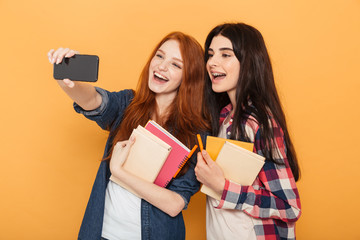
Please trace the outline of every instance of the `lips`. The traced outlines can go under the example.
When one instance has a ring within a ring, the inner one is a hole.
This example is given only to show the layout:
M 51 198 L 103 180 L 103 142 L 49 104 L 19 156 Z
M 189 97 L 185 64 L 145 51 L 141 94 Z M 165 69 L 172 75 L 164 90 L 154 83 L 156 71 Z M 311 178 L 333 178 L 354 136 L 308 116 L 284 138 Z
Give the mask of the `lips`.
M 215 81 L 219 81 L 225 78 L 226 76 L 226 74 L 221 72 L 210 72 L 211 78 L 211 80 L 217 82 Z
M 169 80 L 168 78 L 157 72 L 154 72 L 154 79 L 161 82 L 168 82 Z

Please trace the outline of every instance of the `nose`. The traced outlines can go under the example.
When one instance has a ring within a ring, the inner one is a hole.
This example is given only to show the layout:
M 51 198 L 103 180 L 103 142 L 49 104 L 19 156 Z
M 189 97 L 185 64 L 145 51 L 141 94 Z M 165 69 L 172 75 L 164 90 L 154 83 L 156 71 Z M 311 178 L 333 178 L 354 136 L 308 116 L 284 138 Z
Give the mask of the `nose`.
M 210 67 L 217 66 L 218 65 L 218 61 L 217 61 L 216 57 L 212 56 L 213 57 L 208 58 L 207 63 Z
M 167 71 L 168 68 L 167 63 L 166 61 L 162 61 L 159 65 L 158 68 L 159 66 L 159 70 L 166 71 Z

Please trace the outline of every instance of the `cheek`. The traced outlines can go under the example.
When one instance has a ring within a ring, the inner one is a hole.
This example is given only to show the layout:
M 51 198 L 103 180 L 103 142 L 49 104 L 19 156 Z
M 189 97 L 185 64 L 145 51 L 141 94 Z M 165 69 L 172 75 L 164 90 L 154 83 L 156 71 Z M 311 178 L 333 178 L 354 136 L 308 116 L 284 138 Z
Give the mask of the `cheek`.
M 211 75 L 210 68 L 209 64 L 207 62 L 206 67 L 206 69 L 209 76 Z
M 153 57 L 149 65 L 149 68 L 153 68 L 156 63 L 156 61 Z
M 226 65 L 227 73 L 232 75 L 233 77 L 237 78 L 239 77 L 240 69 L 240 64 L 236 62 L 231 62 Z
M 182 76 L 180 75 L 181 76 L 177 79 L 176 86 L 177 87 L 179 87 L 181 85 L 182 81 Z
M 183 71 L 181 70 L 182 71 L 177 71 L 173 73 L 174 79 L 177 85 L 181 85 L 180 84 L 182 81 L 183 75 Z

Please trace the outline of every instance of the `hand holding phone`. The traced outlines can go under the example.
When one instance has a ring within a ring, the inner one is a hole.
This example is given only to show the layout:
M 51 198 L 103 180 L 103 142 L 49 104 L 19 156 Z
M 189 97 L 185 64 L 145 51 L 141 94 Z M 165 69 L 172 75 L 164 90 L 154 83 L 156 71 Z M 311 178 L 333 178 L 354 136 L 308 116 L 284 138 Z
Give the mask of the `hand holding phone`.
M 77 54 L 69 58 L 64 58 L 60 64 L 54 64 L 54 78 L 59 80 L 68 79 L 75 81 L 96 82 L 98 79 L 99 57 L 95 55 L 83 55 Z
M 49 61 L 54 65 L 54 71 L 53 75 L 55 79 L 61 80 L 65 79 L 69 79 L 72 81 L 77 81 L 96 82 L 98 78 L 99 57 L 95 55 L 80 55 L 77 51 L 66 48 L 60 48 L 56 50 L 50 50 L 48 54 Z

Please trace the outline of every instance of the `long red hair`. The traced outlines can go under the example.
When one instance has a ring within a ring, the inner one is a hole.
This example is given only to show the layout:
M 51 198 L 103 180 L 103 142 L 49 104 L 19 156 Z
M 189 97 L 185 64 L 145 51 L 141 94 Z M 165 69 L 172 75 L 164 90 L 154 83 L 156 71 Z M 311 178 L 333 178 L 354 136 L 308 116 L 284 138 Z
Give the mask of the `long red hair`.
M 172 131 L 170 132 L 188 147 L 191 148 L 195 143 L 196 136 L 194 135 L 199 131 L 205 131 L 210 129 L 209 118 L 204 111 L 204 99 L 203 95 L 205 74 L 206 73 L 203 48 L 193 37 L 180 32 L 172 32 L 163 38 L 154 49 L 142 71 L 133 100 L 127 108 L 124 114 L 122 122 L 114 133 L 113 146 L 119 141 L 128 140 L 134 128 L 140 125 L 144 126 L 155 113 L 157 123 L 158 123 L 166 129 Z M 150 90 L 148 86 L 149 70 L 150 62 L 162 44 L 169 40 L 174 40 L 178 41 L 183 61 L 183 77 L 176 97 L 169 107 L 167 113 L 161 116 L 157 115 L 157 105 L 155 99 L 155 93 Z

